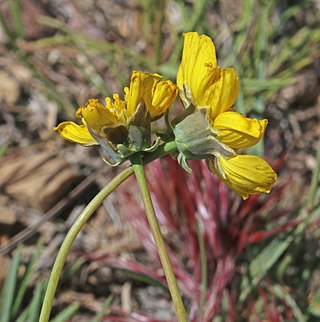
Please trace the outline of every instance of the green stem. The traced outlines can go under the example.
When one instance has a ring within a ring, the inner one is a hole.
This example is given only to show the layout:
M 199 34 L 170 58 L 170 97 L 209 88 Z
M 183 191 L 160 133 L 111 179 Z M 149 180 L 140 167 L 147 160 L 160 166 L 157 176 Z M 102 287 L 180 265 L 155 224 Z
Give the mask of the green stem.
M 155 25 L 155 33 L 154 37 L 155 43 L 155 63 L 158 67 L 161 63 L 161 55 L 163 47 L 163 32 L 162 28 L 164 20 L 165 10 L 165 0 L 157 0 L 159 1 L 154 3 L 156 3 L 155 22 L 154 27 Z
M 104 187 L 85 208 L 73 225 L 65 238 L 56 258 L 49 280 L 40 316 L 39 322 L 48 322 L 51 311 L 52 304 L 59 280 L 67 255 L 76 237 L 84 225 L 89 219 L 94 212 L 101 204 L 108 195 L 130 176 L 133 172 L 133 168 L 131 167 L 124 170 L 119 174 Z M 176 143 L 173 141 L 162 144 L 155 152 L 146 155 L 144 159 L 145 164 L 150 162 L 160 157 L 170 153 L 176 150 Z
M 165 143 L 159 146 L 154 152 L 146 154 L 143 158 L 143 164 L 146 164 L 151 162 L 161 157 L 171 153 L 177 150 L 176 142 L 174 140 Z
M 47 287 L 43 304 L 40 316 L 39 322 L 47 322 L 50 316 L 53 299 L 66 258 L 74 240 L 84 225 L 88 220 L 94 212 L 101 204 L 109 194 L 131 175 L 133 173 L 133 169 L 131 167 L 124 170 L 119 174 L 104 187 L 94 198 L 86 207 L 78 218 L 72 226 L 64 240 L 64 241 L 59 251 L 54 264 Z
M 187 316 L 178 287 L 176 279 L 173 270 L 166 248 L 155 212 L 149 190 L 144 170 L 144 166 L 140 155 L 136 154 L 131 158 L 132 166 L 134 170 L 140 190 L 141 195 L 143 200 L 147 217 L 157 248 L 158 252 L 162 265 L 166 278 L 171 296 L 173 301 L 174 308 L 179 322 L 187 322 Z
M 316 204 L 316 198 L 319 184 L 320 166 L 320 141 L 318 145 L 317 158 L 317 163 L 315 168 L 313 172 L 312 179 L 308 195 L 308 201 L 307 203 L 310 208 L 313 209 L 313 208 Z

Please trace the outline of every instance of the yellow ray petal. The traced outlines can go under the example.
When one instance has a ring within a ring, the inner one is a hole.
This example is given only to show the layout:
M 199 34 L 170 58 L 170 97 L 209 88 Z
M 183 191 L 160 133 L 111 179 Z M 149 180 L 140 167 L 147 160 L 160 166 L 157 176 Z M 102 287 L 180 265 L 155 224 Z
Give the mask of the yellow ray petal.
M 197 100 L 197 106 L 209 106 L 208 114 L 211 120 L 214 120 L 219 114 L 229 110 L 235 102 L 237 98 L 239 89 L 240 83 L 238 76 L 236 72 L 233 68 L 229 68 L 221 69 L 219 74 L 219 69 L 217 68 L 210 71 L 213 75 L 214 82 L 211 84 L 208 83 L 207 86 L 202 88 L 202 93 Z
M 209 71 L 216 67 L 216 54 L 214 45 L 211 39 L 205 35 L 200 35 L 195 32 L 184 33 L 184 44 L 181 64 L 180 65 L 177 76 L 177 84 L 180 92 L 180 96 L 186 108 L 191 103 L 197 106 L 196 102 L 200 95 L 199 89 L 204 82 L 208 82 L 207 78 L 211 79 Z
M 75 115 L 79 118 L 83 118 L 87 125 L 95 132 L 99 135 L 102 131 L 103 127 L 107 126 L 111 127 L 117 124 L 118 120 L 115 114 L 109 109 L 105 106 L 99 103 L 97 99 L 90 99 L 86 105 L 79 107 Z
M 222 157 L 209 161 L 209 168 L 212 172 L 217 173 L 229 188 L 241 195 L 243 199 L 247 199 L 252 194 L 269 193 L 276 180 L 277 176 L 274 171 L 266 161 L 256 156 L 248 155 L 238 155 L 228 159 Z
M 62 137 L 67 140 L 72 142 L 79 143 L 86 146 L 94 145 L 98 144 L 94 138 L 92 137 L 87 128 L 85 125 L 79 125 L 73 122 L 63 122 L 54 128 L 54 130 L 58 131 L 61 136 Z
M 261 120 L 246 118 L 239 113 L 233 111 L 229 111 L 219 114 L 215 119 L 213 125 L 214 129 L 218 131 L 219 136 L 219 140 L 234 149 L 248 148 L 257 144 L 263 135 L 268 122 L 266 119 Z

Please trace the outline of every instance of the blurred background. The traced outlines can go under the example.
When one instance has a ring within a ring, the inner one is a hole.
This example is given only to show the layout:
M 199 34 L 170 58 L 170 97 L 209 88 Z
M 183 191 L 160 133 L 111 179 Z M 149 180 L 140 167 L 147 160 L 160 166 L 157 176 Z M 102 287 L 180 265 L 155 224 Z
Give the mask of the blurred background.
M 64 141 L 52 128 L 63 120 L 75 120 L 75 110 L 90 98 L 103 99 L 115 93 L 122 95 L 124 86 L 128 86 L 132 70 L 136 69 L 161 74 L 163 78 L 175 81 L 183 44 L 183 32 L 192 31 L 206 34 L 214 40 L 220 67 L 235 67 L 240 78 L 241 87 L 235 108 L 240 112 L 252 117 L 269 119 L 269 124 L 263 141 L 249 152 L 266 157 L 280 175 L 277 184 L 270 194 L 243 201 L 227 189 L 200 161 L 191 163 L 193 174 L 186 174 L 169 158 L 148 165 L 148 176 L 157 211 L 191 321 L 320 321 L 319 177 L 320 165 L 319 139 L 320 135 L 320 2 L 316 0 L 277 1 L 273 0 L 87 0 L 0 0 L 0 288 L 2 292 L 0 307 L 0 322 L 19 321 L 37 321 L 47 280 L 57 252 L 70 226 L 91 198 L 120 170 L 104 165 L 97 148 L 87 148 Z M 77 238 L 68 259 L 54 303 L 51 321 L 174 321 L 174 314 L 162 271 L 144 215 L 134 179 L 128 182 L 105 201 Z M 181 108 L 177 99 L 176 107 Z

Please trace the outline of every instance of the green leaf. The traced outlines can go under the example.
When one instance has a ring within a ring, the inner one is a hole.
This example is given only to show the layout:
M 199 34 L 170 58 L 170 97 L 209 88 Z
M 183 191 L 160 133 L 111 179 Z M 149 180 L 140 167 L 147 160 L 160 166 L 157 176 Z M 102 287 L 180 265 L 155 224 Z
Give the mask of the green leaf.
M 93 322 L 101 322 L 101 321 L 105 314 L 105 311 L 109 308 L 112 303 L 113 298 L 112 298 L 111 294 L 105 301 L 101 308 L 92 321 Z
M 35 321 L 36 322 L 39 320 L 39 316 L 40 308 L 42 304 L 43 301 L 46 284 L 45 282 L 41 282 L 36 285 L 36 288 L 32 300 L 29 302 L 27 306 L 20 315 L 15 321 L 16 322 L 31 322 Z
M 46 283 L 42 282 L 37 284 L 32 301 L 30 305 L 30 308 L 28 316 L 28 322 L 36 322 L 39 320 L 40 310 L 43 300 Z
M 286 238 L 279 238 L 275 239 L 268 244 L 251 262 L 249 266 L 249 272 L 251 279 L 249 285 L 247 286 L 242 285 L 242 291 L 240 295 L 240 302 L 244 301 L 250 292 L 252 288 L 256 286 L 261 279 L 279 259 L 294 239 L 292 235 L 288 234 Z
M 10 13 L 12 17 L 14 24 L 16 33 L 18 38 L 23 39 L 24 39 L 25 32 L 24 31 L 24 27 L 22 15 L 21 8 L 20 0 L 13 0 L 9 2 L 10 6 Z
M 23 311 L 20 315 L 19 318 L 17 318 L 15 322 L 27 322 L 28 317 L 31 306 L 31 302 Z
M 1 317 L 0 321 L 3 322 L 9 322 L 12 314 L 12 304 L 14 299 L 14 295 L 18 276 L 18 270 L 20 262 L 21 249 L 22 245 L 19 245 L 16 251 L 9 269 L 9 271 L 4 283 L 4 285 L 1 296 L 0 317 Z
M 60 283 L 63 283 L 75 275 L 80 269 L 84 263 L 85 262 L 84 259 L 80 258 L 66 267 L 63 272 L 60 279 Z
M 320 289 L 318 289 L 316 293 L 312 299 L 312 300 L 308 307 L 308 313 L 309 313 L 317 317 L 320 317 Z
M 148 275 L 141 273 L 136 272 L 128 269 L 125 269 L 110 265 L 110 267 L 114 267 L 116 269 L 120 271 L 124 274 L 129 278 L 133 279 L 133 280 L 145 283 L 145 284 L 154 286 L 159 287 L 163 290 L 166 291 L 168 291 L 168 289 L 166 285 L 165 285 L 161 282 L 153 278 Z
M 78 303 L 72 303 L 58 314 L 54 319 L 50 320 L 50 322 L 63 322 L 67 321 L 79 310 L 80 306 L 80 304 Z
M 16 294 L 14 303 L 12 307 L 12 315 L 14 316 L 18 311 L 21 306 L 22 301 L 27 289 L 29 280 L 35 263 L 38 259 L 39 258 L 42 247 L 42 246 L 41 242 L 38 242 L 38 243 L 35 250 L 33 255 L 20 284 Z
M 316 199 L 320 186 L 319 182 L 320 174 L 320 141 L 318 142 L 317 161 L 316 166 L 314 170 L 312 175 L 312 179 L 308 194 L 308 206 L 311 208 L 315 206 L 317 201 Z
M 288 290 L 280 285 L 274 285 L 272 288 L 275 295 L 286 302 L 289 307 L 291 307 L 293 313 L 295 317 L 294 321 L 300 322 L 304 322 L 307 320 L 306 319 L 303 314 L 298 305 L 294 299 L 288 291 Z
M 288 247 L 294 238 L 290 234 L 287 238 L 283 239 L 277 239 L 273 240 L 270 244 L 261 251 L 257 257 L 253 259 L 249 266 L 249 271 L 251 276 L 255 279 L 261 279 L 265 274 L 276 262 Z

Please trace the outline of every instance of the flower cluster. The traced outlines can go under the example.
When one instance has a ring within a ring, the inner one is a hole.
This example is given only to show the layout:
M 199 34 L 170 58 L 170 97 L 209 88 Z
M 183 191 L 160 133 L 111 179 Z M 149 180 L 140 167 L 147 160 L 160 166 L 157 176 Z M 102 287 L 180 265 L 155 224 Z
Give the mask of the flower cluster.
M 267 124 L 267 120 L 258 120 L 245 117 L 232 109 L 238 94 L 239 86 L 239 78 L 233 68 L 226 68 L 222 69 L 217 65 L 214 45 L 210 38 L 204 35 L 199 36 L 196 32 L 185 33 L 185 39 L 182 60 L 178 71 L 177 82 L 180 96 L 185 108 L 197 111 L 188 116 L 177 126 L 175 131 L 178 143 L 181 143 L 180 154 L 180 159 L 190 158 L 190 151 L 194 158 L 200 157 L 206 159 L 210 170 L 218 175 L 230 188 L 238 193 L 245 199 L 251 194 L 256 194 L 270 191 L 277 177 L 273 170 L 266 161 L 256 156 L 237 154 L 238 149 L 245 149 L 257 144 L 263 135 Z M 193 123 L 194 132 L 190 134 L 190 127 Z M 185 135 L 189 136 L 187 141 Z
M 211 39 L 204 35 L 198 35 L 195 31 L 184 34 L 185 39 L 182 58 L 177 77 L 177 86 L 170 81 L 161 81 L 159 75 L 136 71 L 132 73 L 130 87 L 124 89 L 124 101 L 117 94 L 113 94 L 113 101 L 106 97 L 106 105 L 100 104 L 97 99 L 92 99 L 84 106 L 79 107 L 76 116 L 82 120 L 82 126 L 72 122 L 63 122 L 55 128 L 64 139 L 84 145 L 90 145 L 99 144 L 104 152 L 106 161 L 111 164 L 118 164 L 127 159 L 133 154 L 139 152 L 146 153 L 157 149 L 161 141 L 160 137 L 152 144 L 150 126 L 151 122 L 161 117 L 173 102 L 178 93 L 182 102 L 184 110 L 180 115 L 170 122 L 176 145 L 176 155 L 179 162 L 186 170 L 191 171 L 185 160 L 192 159 L 206 159 L 209 169 L 216 174 L 233 190 L 246 199 L 249 195 L 269 192 L 275 182 L 277 176 L 267 162 L 257 156 L 240 154 L 241 150 L 257 144 L 265 132 L 267 121 L 247 118 L 235 111 L 232 107 L 236 100 L 239 88 L 239 78 L 233 68 L 221 68 L 217 66 L 215 48 Z
M 177 88 L 171 81 L 161 81 L 160 75 L 147 73 L 138 71 L 133 71 L 131 78 L 130 87 L 124 89 L 124 100 L 121 100 L 118 94 L 113 94 L 113 102 L 108 96 L 105 101 L 105 105 L 101 104 L 97 99 L 90 99 L 85 106 L 80 106 L 76 112 L 76 116 L 81 119 L 83 124 L 79 125 L 73 122 L 63 122 L 55 128 L 64 139 L 81 144 L 86 146 L 100 144 L 104 153 L 105 161 L 111 164 L 117 165 L 136 152 L 143 151 L 150 151 L 158 147 L 159 139 L 155 145 L 151 145 L 150 138 L 150 123 L 158 118 L 162 116 L 175 99 L 178 93 Z

